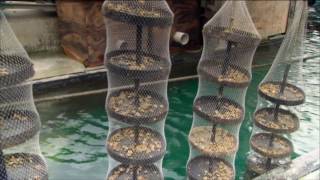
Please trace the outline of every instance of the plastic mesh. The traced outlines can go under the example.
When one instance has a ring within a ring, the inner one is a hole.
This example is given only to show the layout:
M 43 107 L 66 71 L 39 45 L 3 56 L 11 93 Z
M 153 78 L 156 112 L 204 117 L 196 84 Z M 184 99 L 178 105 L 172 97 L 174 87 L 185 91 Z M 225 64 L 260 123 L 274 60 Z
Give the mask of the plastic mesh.
M 226 1 L 219 11 L 216 14 L 205 26 L 203 31 L 204 41 L 204 48 L 200 62 L 198 66 L 199 82 L 198 92 L 193 107 L 194 116 L 192 128 L 189 135 L 189 142 L 191 150 L 187 167 L 187 171 L 189 179 L 233 179 L 235 175 L 234 161 L 236 153 L 238 149 L 238 136 L 241 123 L 244 119 L 245 105 L 245 97 L 248 86 L 251 80 L 251 67 L 253 56 L 261 40 L 261 38 L 252 21 L 244 1 Z
M 46 164 L 41 154 L 39 142 L 40 118 L 34 104 L 32 92 L 32 85 L 25 81 L 34 75 L 33 66 L 27 54 L 20 43 L 15 36 L 3 13 L 0 10 L 0 152 L 0 180 L 20 180 L 24 179 L 37 180 L 43 180 L 48 179 L 47 168 Z
M 169 42 L 171 27 L 173 20 L 173 14 L 165 0 L 156 0 L 152 1 L 136 0 L 127 1 L 121 0 L 107 0 L 103 6 L 103 12 L 107 29 L 107 44 L 105 64 L 108 70 L 108 83 L 109 89 L 106 104 L 106 109 L 108 114 L 109 126 L 109 133 L 106 145 L 109 157 L 109 166 L 107 179 L 163 179 L 162 170 L 162 160 L 166 150 L 166 142 L 164 134 L 164 125 L 166 116 L 168 112 L 167 85 L 168 78 L 171 67 L 171 63 L 169 53 Z
M 308 14 L 307 13 L 307 1 L 296 1 L 296 7 L 293 21 L 284 39 L 272 66 L 264 79 L 260 84 L 258 88 L 258 92 L 259 96 L 256 110 L 253 116 L 254 127 L 250 142 L 251 150 L 248 157 L 248 169 L 251 176 L 254 176 L 262 174 L 271 169 L 290 162 L 290 156 L 293 151 L 292 143 L 287 139 L 287 135 L 296 131 L 299 127 L 299 119 L 294 111 L 296 111 L 295 106 L 302 104 L 305 100 L 305 95 L 302 89 L 302 82 L 300 70 L 303 57 L 303 45 L 305 26 Z
M 30 61 L 26 52 L 21 45 L 14 34 L 3 13 L 0 11 L 0 38 L 1 36 L 0 43 L 0 88 L 20 83 L 29 78 L 34 74 L 32 63 Z

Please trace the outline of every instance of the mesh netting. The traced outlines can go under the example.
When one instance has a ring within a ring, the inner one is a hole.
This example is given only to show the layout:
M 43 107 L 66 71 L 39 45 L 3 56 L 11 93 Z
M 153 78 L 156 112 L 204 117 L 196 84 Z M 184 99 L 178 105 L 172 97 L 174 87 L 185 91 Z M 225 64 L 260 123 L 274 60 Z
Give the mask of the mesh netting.
M 238 136 L 241 123 L 244 118 L 245 95 L 249 84 L 251 80 L 251 65 L 254 53 L 261 40 L 260 36 L 253 23 L 244 1 L 227 1 L 216 14 L 205 26 L 203 31 L 204 41 L 204 48 L 200 62 L 198 66 L 199 82 L 199 89 L 193 107 L 194 116 L 192 128 L 189 135 L 189 142 L 191 150 L 187 167 L 187 171 L 189 179 L 233 179 L 235 176 L 234 163 L 235 155 L 238 149 Z
M 287 137 L 291 133 L 296 131 L 299 127 L 299 119 L 295 113 L 297 106 L 305 102 L 305 95 L 302 89 L 302 80 L 300 70 L 303 57 L 303 45 L 305 26 L 307 18 L 307 1 L 296 1 L 295 14 L 291 25 L 284 39 L 272 66 L 266 76 L 260 84 L 258 88 L 258 92 L 259 96 L 256 110 L 253 116 L 254 127 L 250 142 L 251 150 L 248 157 L 248 170 L 252 176 L 260 175 L 278 166 L 288 164 L 291 160 L 290 156 L 293 151 L 293 145 Z
M 41 154 L 39 142 L 40 118 L 34 104 L 32 92 L 32 85 L 26 82 L 34 73 L 33 66 L 27 54 L 20 43 L 15 36 L 3 13 L 0 11 L 0 152 L 0 180 L 18 180 L 22 179 L 43 180 L 48 179 L 46 164 Z
M 161 165 L 162 167 L 162 160 L 166 150 L 166 141 L 164 135 L 164 125 L 166 116 L 168 112 L 167 85 L 167 81 L 171 67 L 171 63 L 169 53 L 169 42 L 171 27 L 173 20 L 173 15 L 165 0 L 156 0 L 152 1 L 136 0 L 127 1 L 123 0 L 106 0 L 103 6 L 103 12 L 107 29 L 107 46 L 105 64 L 108 70 L 108 83 L 109 89 L 106 104 L 106 109 L 108 114 L 109 126 L 109 133 L 106 145 L 109 156 L 109 166 L 107 179 L 163 179 Z
M 32 63 L 29 61 L 27 53 L 17 39 L 6 19 L 3 13 L 0 11 L 0 35 L 1 39 L 0 40 L 0 88 L 20 83 L 29 78 L 34 74 Z

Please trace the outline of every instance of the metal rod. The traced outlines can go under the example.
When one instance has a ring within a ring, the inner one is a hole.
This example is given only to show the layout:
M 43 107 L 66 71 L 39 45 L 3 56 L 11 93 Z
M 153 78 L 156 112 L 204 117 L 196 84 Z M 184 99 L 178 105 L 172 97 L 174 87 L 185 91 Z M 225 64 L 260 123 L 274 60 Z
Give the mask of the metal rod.
M 287 64 L 284 74 L 283 79 L 281 86 L 280 92 L 281 96 L 284 92 L 284 90 L 287 84 L 287 80 L 288 76 L 291 66 L 290 64 Z
M 268 158 L 266 164 L 266 170 L 270 170 L 271 168 L 272 163 L 272 159 L 270 158 Z
M 267 170 L 271 169 L 271 160 L 273 160 L 269 157 L 268 157 L 266 165 L 267 169 Z M 273 142 L 275 137 L 273 133 L 271 133 L 271 137 L 269 143 L 269 147 L 273 147 Z
M 142 27 L 141 25 L 137 25 L 136 40 L 136 46 L 137 50 L 136 48 L 137 54 L 136 52 L 137 60 L 137 64 L 141 64 L 142 62 L 141 56 L 142 54 L 141 55 L 142 49 Z
M 285 70 L 283 78 L 280 89 L 279 95 L 282 95 L 284 92 L 284 90 L 287 84 L 288 75 L 290 70 L 291 66 L 290 64 L 287 64 Z M 275 108 L 274 117 L 274 121 L 277 121 L 278 120 L 278 116 L 280 107 L 280 105 L 281 104 L 277 103 Z M 273 146 L 273 142 L 275 137 L 273 133 L 271 133 L 271 137 L 269 143 L 269 147 L 272 147 Z M 271 158 L 268 158 L 267 163 L 266 165 L 268 170 L 271 169 Z
M 222 75 L 225 75 L 228 69 L 229 64 L 230 65 L 231 56 L 231 52 L 232 44 L 234 44 L 230 41 L 227 42 L 227 47 L 226 54 L 222 69 Z
M 135 105 L 138 106 L 139 106 L 139 95 L 140 81 L 139 79 L 135 79 L 134 81 L 134 85 L 135 97 Z
M 275 137 L 273 133 L 271 133 L 271 135 L 269 143 L 269 147 L 272 147 L 273 146 L 273 142 Z
M 135 126 L 134 127 L 134 132 L 135 138 L 134 136 L 135 140 L 134 138 L 135 144 L 135 146 L 139 144 L 139 126 L 140 128 L 139 124 Z
M 136 164 L 133 168 L 133 180 L 138 180 L 138 179 L 137 176 L 138 178 L 137 172 L 138 168 Z
M 284 92 L 285 88 L 287 84 L 288 75 L 290 70 L 291 66 L 290 64 L 287 64 L 285 70 L 283 78 L 280 89 L 279 95 L 281 96 Z M 280 107 L 280 105 L 281 104 L 277 103 L 275 108 L 274 117 L 274 121 L 277 121 Z
M 211 142 L 214 143 L 215 143 L 216 139 L 216 129 L 217 125 L 215 122 L 212 126 Z
M 214 163 L 212 158 L 210 158 L 209 161 L 209 168 L 208 169 L 210 174 L 213 170 L 213 167 Z
M 224 87 L 222 84 L 219 88 L 218 98 L 221 99 L 223 96 Z
M 148 52 L 153 52 L 153 27 L 149 27 L 148 30 L 147 40 L 147 44 Z
M 6 170 L 5 162 L 3 152 L 4 151 L 0 150 L 0 179 L 3 180 L 7 180 L 8 178 Z
M 278 120 L 278 116 L 280 107 L 280 105 L 281 104 L 277 103 L 275 108 L 274 115 L 274 119 L 272 120 L 277 121 Z

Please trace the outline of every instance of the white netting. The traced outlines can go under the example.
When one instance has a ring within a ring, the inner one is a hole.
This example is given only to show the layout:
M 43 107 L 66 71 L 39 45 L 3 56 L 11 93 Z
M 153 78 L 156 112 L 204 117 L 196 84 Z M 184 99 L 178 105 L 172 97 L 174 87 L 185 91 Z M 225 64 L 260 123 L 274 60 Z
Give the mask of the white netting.
M 0 38 L 1 36 L 0 43 L 0 88 L 20 83 L 25 80 L 31 77 L 34 73 L 32 64 L 30 61 L 26 52 L 20 43 L 17 39 L 5 17 L 1 11 L 0 13 Z
M 238 149 L 238 138 L 240 126 L 244 118 L 245 106 L 245 97 L 248 86 L 251 80 L 251 66 L 254 54 L 261 40 L 261 38 L 253 23 L 244 1 L 226 1 L 219 11 L 216 14 L 205 26 L 203 31 L 204 41 L 204 48 L 200 62 L 198 66 L 199 84 L 198 92 L 193 107 L 194 114 L 192 128 L 189 135 L 189 141 L 191 150 L 187 167 L 187 171 L 189 179 L 233 179 L 235 175 L 234 161 L 236 153 Z
M 303 84 L 300 71 L 303 55 L 303 45 L 305 26 L 308 14 L 307 13 L 307 1 L 296 1 L 296 4 L 294 16 L 292 23 L 284 39 L 271 68 L 266 76 L 260 84 L 258 88 L 259 96 L 256 111 L 253 116 L 254 127 L 250 142 L 251 150 L 248 157 L 248 169 L 253 176 L 261 174 L 278 166 L 286 164 L 290 162 L 290 157 L 293 150 L 292 143 L 287 139 L 287 135 L 295 131 L 299 128 L 299 119 L 296 115 L 294 106 L 302 104 L 305 100 L 305 95 L 302 89 Z
M 39 142 L 40 118 L 34 104 L 32 92 L 32 85 L 26 82 L 34 73 L 33 66 L 27 54 L 13 32 L 3 13 L 0 10 L 0 152 L 0 180 L 20 180 L 24 179 L 33 180 L 43 180 L 48 179 L 47 169 L 46 164 L 41 154 Z
M 168 110 L 167 87 L 167 81 L 171 67 L 171 63 L 169 53 L 169 42 L 171 27 L 173 20 L 173 14 L 165 0 L 126 0 L 107 0 L 104 4 L 102 10 L 105 17 L 105 21 L 107 29 L 107 44 L 105 64 L 108 70 L 108 83 L 109 89 L 106 104 L 106 109 L 108 114 L 109 126 L 109 133 L 106 145 L 109 156 L 109 166 L 107 179 L 163 179 L 162 172 L 162 160 L 166 150 L 166 142 L 164 134 L 164 126 L 165 120 Z

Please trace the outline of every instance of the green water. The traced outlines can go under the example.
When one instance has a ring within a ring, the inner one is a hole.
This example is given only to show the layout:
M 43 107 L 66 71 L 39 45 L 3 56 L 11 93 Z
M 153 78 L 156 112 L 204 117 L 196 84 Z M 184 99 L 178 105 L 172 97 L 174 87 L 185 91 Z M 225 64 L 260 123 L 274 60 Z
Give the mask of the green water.
M 99 94 L 101 95 L 87 96 L 71 99 L 41 103 L 37 104 L 38 109 L 42 119 L 42 128 L 40 141 L 42 150 L 48 162 L 50 179 L 55 180 L 92 180 L 105 179 L 107 168 L 107 156 L 104 144 L 108 128 L 107 117 L 104 108 L 105 94 Z M 164 173 L 167 180 L 179 180 L 185 179 L 185 167 L 189 152 L 189 148 L 187 138 L 192 122 L 192 105 L 197 89 L 197 80 L 189 80 L 169 84 L 168 92 L 170 104 L 170 111 L 166 123 L 165 129 L 167 140 L 167 151 L 164 161 Z M 320 87 L 320 58 L 315 58 L 303 64 L 302 72 L 304 75 L 304 89 L 307 96 L 307 100 L 305 104 L 299 108 L 299 115 L 301 118 L 301 126 L 298 132 L 292 134 L 291 138 L 295 147 L 295 151 L 293 157 L 299 156 L 319 147 Z M 242 125 L 240 135 L 240 146 L 236 161 L 237 179 L 243 179 L 244 173 L 246 168 L 245 161 L 246 155 L 249 149 L 249 139 L 252 128 L 251 118 L 256 106 L 256 99 L 257 95 L 256 90 L 257 86 L 267 71 L 268 67 L 254 69 L 253 74 L 254 79 L 248 90 L 246 101 L 246 118 Z M 308 32 L 308 36 L 306 42 L 306 55 L 314 55 L 319 53 L 320 45 L 319 46 L 320 38 L 319 31 L 313 30 Z
M 41 134 L 41 146 L 44 154 L 48 161 L 50 178 L 58 180 L 69 179 L 85 180 L 86 179 L 103 179 L 106 173 L 107 161 L 104 143 L 108 128 L 107 123 L 107 119 L 104 108 L 104 103 L 105 95 L 96 95 L 67 100 L 56 102 L 41 103 L 37 105 L 42 118 L 43 126 Z M 192 105 L 197 89 L 197 80 L 190 80 L 170 84 L 168 92 L 171 107 L 165 128 L 168 146 L 166 155 L 164 161 L 164 173 L 167 179 L 185 179 L 185 165 L 188 157 L 189 149 L 187 137 L 192 121 Z M 316 110 L 320 105 L 313 96 L 313 100 L 308 101 L 302 113 L 303 117 L 301 124 L 301 128 L 298 133 L 294 134 L 292 138 L 296 147 L 295 156 L 300 155 L 317 148 L 319 140 L 319 117 L 320 113 Z M 246 118 L 242 126 L 240 136 L 240 148 L 236 159 L 237 175 L 238 179 L 244 176 L 245 169 L 245 158 L 248 151 L 248 146 L 250 133 L 252 126 L 250 117 L 251 117 L 256 105 L 256 87 L 266 72 L 268 68 L 259 68 L 254 70 L 254 80 L 249 88 L 246 103 Z M 319 60 L 308 61 L 307 66 L 311 64 L 316 64 Z M 319 83 L 319 79 L 314 79 L 314 82 Z M 314 91 L 311 87 L 306 89 Z

